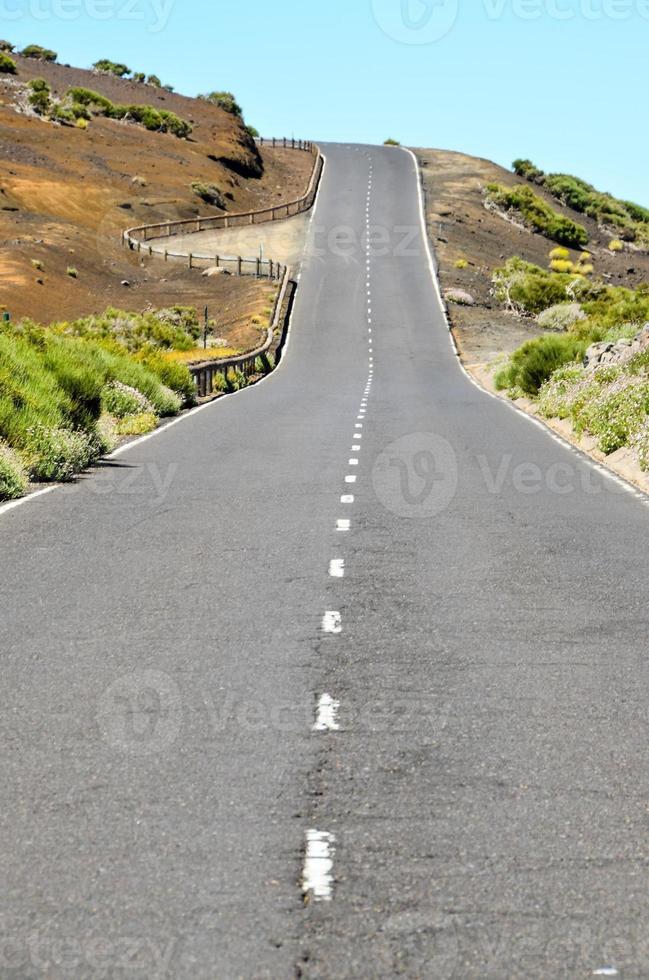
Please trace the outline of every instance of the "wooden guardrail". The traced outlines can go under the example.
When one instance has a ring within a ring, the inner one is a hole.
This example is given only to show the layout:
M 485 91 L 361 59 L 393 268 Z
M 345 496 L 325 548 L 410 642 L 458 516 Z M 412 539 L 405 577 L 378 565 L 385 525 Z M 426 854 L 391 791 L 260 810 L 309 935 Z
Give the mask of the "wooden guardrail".
M 281 288 L 278 290 L 264 343 L 255 350 L 245 354 L 223 359 L 202 362 L 188 366 L 196 384 L 198 397 L 206 397 L 214 393 L 214 377 L 219 374 L 225 379 L 225 388 L 229 387 L 228 380 L 228 375 L 231 370 L 240 371 L 247 379 L 253 374 L 257 373 L 257 361 L 261 360 L 264 374 L 270 369 L 268 354 L 275 340 L 275 333 L 280 324 L 281 319 L 290 284 L 290 271 L 289 267 L 284 267 Z
M 287 140 L 284 145 L 312 153 L 314 160 L 314 166 L 308 189 L 301 198 L 261 210 L 161 222 L 127 229 L 122 235 L 123 244 L 133 250 L 151 255 L 160 255 L 166 260 L 180 258 L 188 261 L 190 268 L 197 262 L 215 263 L 238 275 L 250 274 L 273 279 L 281 279 L 283 272 L 282 267 L 269 260 L 243 258 L 236 256 L 219 256 L 188 252 L 175 252 L 160 244 L 152 245 L 150 241 L 168 238 L 182 234 L 194 234 L 209 230 L 220 230 L 266 223 L 294 216 L 310 209 L 315 201 L 324 164 L 319 148 L 316 144 Z M 281 145 L 281 141 L 275 140 L 274 145 Z
M 324 160 L 317 145 L 311 142 L 297 140 L 260 138 L 256 141 L 261 145 L 278 146 L 311 153 L 314 158 L 313 172 L 306 193 L 299 199 L 258 211 L 236 213 L 165 222 L 131 228 L 122 233 L 123 245 L 140 253 L 162 256 L 165 260 L 182 258 L 192 269 L 205 262 L 238 276 L 249 275 L 281 282 L 275 301 L 265 341 L 259 348 L 248 353 L 229 358 L 206 361 L 189 366 L 199 397 L 206 397 L 214 393 L 214 377 L 219 374 L 225 379 L 225 388 L 229 387 L 227 374 L 235 369 L 248 378 L 257 371 L 257 362 L 261 360 L 264 373 L 270 369 L 268 354 L 273 344 L 291 286 L 290 268 L 271 259 L 249 258 L 192 252 L 176 252 L 159 243 L 159 239 L 167 239 L 180 234 L 193 234 L 212 229 L 225 229 L 265 223 L 287 218 L 309 210 L 314 204 L 324 167 Z

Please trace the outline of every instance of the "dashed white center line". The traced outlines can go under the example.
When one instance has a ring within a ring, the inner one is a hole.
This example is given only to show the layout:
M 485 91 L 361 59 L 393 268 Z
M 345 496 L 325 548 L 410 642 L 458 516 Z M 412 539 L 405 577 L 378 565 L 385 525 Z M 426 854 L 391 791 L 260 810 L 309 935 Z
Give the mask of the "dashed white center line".
M 351 521 L 348 519 L 339 519 L 337 522 L 337 531 L 342 532 L 346 532 L 350 530 L 351 526 Z
M 342 633 L 342 618 L 340 612 L 336 611 L 326 611 L 322 620 L 322 632 L 329 634 L 338 634 Z
M 339 702 L 335 701 L 329 694 L 324 694 L 319 700 L 316 711 L 316 717 L 312 731 L 317 732 L 339 731 L 340 727 L 338 723 L 338 714 L 340 706 Z
M 329 567 L 329 576 L 337 578 L 343 578 L 345 574 L 345 563 L 344 559 L 335 559 L 331 561 Z
M 355 484 L 357 481 L 357 476 L 355 475 L 349 475 L 345 477 L 345 482 L 348 484 Z
M 358 466 L 360 461 L 356 458 L 351 458 L 349 461 L 349 465 L 352 466 Z
M 312 829 L 306 832 L 306 848 L 303 875 L 302 891 L 306 901 L 312 898 L 316 902 L 332 900 L 333 891 L 333 861 L 335 838 L 333 834 Z
M 341 503 L 347 505 L 353 504 L 355 499 L 353 495 L 343 495 L 341 498 Z

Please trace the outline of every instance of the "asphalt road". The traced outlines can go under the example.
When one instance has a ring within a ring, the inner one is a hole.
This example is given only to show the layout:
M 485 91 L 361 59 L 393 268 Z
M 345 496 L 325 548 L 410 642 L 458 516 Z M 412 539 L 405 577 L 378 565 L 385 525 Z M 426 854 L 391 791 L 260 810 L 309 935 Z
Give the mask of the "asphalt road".
M 312 226 L 285 359 L 277 372 L 260 385 L 195 413 L 79 481 L 0 515 L 3 644 L 0 977 L 355 978 L 588 977 L 604 969 L 628 978 L 649 976 L 649 813 L 646 504 L 546 432 L 468 382 L 452 349 L 428 266 L 413 159 L 395 149 L 328 146 L 326 174 Z

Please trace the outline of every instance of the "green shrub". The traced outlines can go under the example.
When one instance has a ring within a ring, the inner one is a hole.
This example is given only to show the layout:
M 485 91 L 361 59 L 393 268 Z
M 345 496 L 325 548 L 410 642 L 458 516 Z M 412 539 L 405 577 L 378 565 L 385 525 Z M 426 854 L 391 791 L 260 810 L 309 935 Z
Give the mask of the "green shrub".
M 631 447 L 635 453 L 636 457 L 641 468 L 645 472 L 649 470 L 649 419 L 645 419 L 634 432 L 629 440 Z
M 26 471 L 20 458 L 7 444 L 0 440 L 0 501 L 14 499 L 23 495 L 28 488 L 28 479 Z
M 583 386 L 586 373 L 582 365 L 569 365 L 555 370 L 551 376 L 541 387 L 539 391 L 538 407 L 540 414 L 548 418 L 559 418 L 564 419 L 569 417 L 576 392 L 580 386 Z
M 194 193 L 206 203 L 221 209 L 225 209 L 226 203 L 224 196 L 218 187 L 212 184 L 207 184 L 197 181 L 191 183 L 191 188 Z
M 593 396 L 582 400 L 578 405 L 573 405 L 571 416 L 576 433 L 587 432 L 597 437 L 599 449 L 606 454 L 610 454 L 628 443 L 631 436 L 646 418 L 649 411 L 649 381 L 636 377 L 628 377 L 621 375 L 611 383 L 601 385 L 601 390 Z
M 160 78 L 154 74 L 149 74 L 146 80 L 146 83 L 152 86 L 157 88 L 161 88 L 162 84 Z
M 66 271 L 67 276 L 71 278 L 77 279 L 78 277 L 78 270 L 74 267 L 68 267 Z
M 127 416 L 118 420 L 117 425 L 117 434 L 123 436 L 135 436 L 149 433 L 157 427 L 158 423 L 157 416 L 153 413 L 141 413 Z
M 384 145 L 387 146 L 392 146 L 397 147 L 401 145 L 400 142 L 392 138 L 389 138 L 384 141 Z
M 0 73 L 9 74 L 15 74 L 17 69 L 16 62 L 5 53 L 0 53 Z
M 550 307 L 540 313 L 537 317 L 537 324 L 543 330 L 564 332 L 579 320 L 585 319 L 585 315 L 579 303 L 562 303 L 555 306 Z
M 7 53 L 11 54 L 15 49 L 15 45 L 12 43 L 5 40 L 0 39 L 0 52 Z
M 486 190 L 486 197 L 489 203 L 502 210 L 517 212 L 528 226 L 537 232 L 563 245 L 571 247 L 581 247 L 588 243 L 588 234 L 585 228 L 556 212 L 527 185 L 520 185 L 510 188 L 496 184 L 488 184 Z
M 52 112 L 52 119 L 64 125 L 68 125 L 72 126 L 76 125 L 77 118 L 74 113 L 70 109 L 60 105 L 57 105 Z M 73 278 L 77 278 L 78 273 L 76 269 L 69 268 L 67 274 Z
M 614 239 L 609 243 L 608 247 L 611 252 L 619 252 L 623 251 L 624 247 L 623 242 L 618 239 Z
M 104 412 L 119 419 L 131 415 L 153 412 L 152 405 L 144 395 L 136 389 L 117 381 L 112 381 L 104 387 L 101 396 L 101 405 Z
M 39 89 L 31 92 L 28 97 L 28 100 L 31 106 L 38 115 L 44 116 L 49 114 L 52 108 L 49 91 Z
M 571 277 L 554 274 L 540 268 L 517 257 L 513 257 L 502 267 L 495 270 L 493 276 L 494 292 L 497 299 L 505 304 L 512 310 L 519 313 L 537 314 L 548 308 L 562 303 L 569 299 L 567 289 L 571 281 Z
M 24 57 L 49 62 L 56 62 L 58 58 L 57 53 L 52 50 L 48 49 L 36 44 L 30 44 L 21 51 L 21 55 Z
M 93 64 L 93 68 L 98 71 L 114 75 L 118 77 L 122 78 L 131 73 L 130 69 L 125 65 L 121 63 L 116 63 L 106 59 L 101 59 Z
M 646 243 L 649 239 L 649 210 L 632 202 L 618 199 L 609 193 L 601 192 L 584 180 L 568 174 L 543 174 L 529 161 L 515 161 L 515 169 L 520 175 L 545 186 L 550 193 L 564 204 L 578 212 L 586 214 L 601 225 L 615 227 L 623 239 L 631 241 L 639 239 Z
M 176 393 L 181 400 L 182 406 L 189 407 L 196 403 L 196 386 L 189 370 L 185 365 L 168 360 L 163 354 L 156 350 L 150 351 L 145 350 L 138 357 L 145 366 L 155 373 L 165 387 Z
M 113 103 L 108 99 L 95 91 L 80 87 L 71 87 L 67 93 L 66 98 L 75 103 L 94 108 L 97 112 L 101 112 L 106 115 L 114 108 Z
M 51 88 L 49 84 L 45 79 L 40 78 L 36 78 L 28 81 L 28 87 L 34 92 L 46 92 L 48 96 L 51 92 Z
M 146 74 L 141 72 L 137 72 L 133 74 L 133 81 L 134 81 L 138 83 L 144 83 L 146 79 Z
M 234 95 L 230 92 L 214 92 L 204 95 L 199 95 L 198 99 L 209 101 L 225 111 L 231 114 L 239 116 L 243 116 L 242 108 L 237 102 Z
M 543 171 L 539 170 L 529 159 L 516 159 L 512 166 L 515 173 L 519 176 L 532 181 L 543 177 Z
M 245 128 L 249 136 L 254 139 L 259 139 L 260 135 L 259 131 L 252 125 L 246 125 Z
M 99 452 L 102 456 L 111 452 L 117 447 L 119 441 L 119 436 L 117 430 L 117 423 L 115 418 L 108 414 L 102 414 L 97 422 L 96 429 L 96 436 Z
M 583 358 L 588 343 L 570 335 L 545 335 L 526 342 L 512 355 L 506 367 L 499 372 L 495 380 L 498 390 L 519 389 L 527 395 L 536 396 L 542 386 L 558 368 Z
M 32 479 L 37 482 L 47 482 L 52 481 L 63 482 L 68 481 L 81 472 L 97 459 L 98 455 L 94 442 L 89 433 L 62 428 L 60 429 L 35 429 L 31 433 L 25 449 L 24 456 Z

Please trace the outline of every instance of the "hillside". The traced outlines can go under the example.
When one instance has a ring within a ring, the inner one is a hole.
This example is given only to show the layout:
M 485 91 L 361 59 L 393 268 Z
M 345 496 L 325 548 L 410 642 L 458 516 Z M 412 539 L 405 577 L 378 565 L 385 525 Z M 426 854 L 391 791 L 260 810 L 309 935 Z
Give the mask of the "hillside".
M 15 318 L 27 316 L 42 322 L 73 318 L 113 306 L 139 310 L 178 302 L 213 306 L 222 336 L 240 335 L 265 298 L 256 299 L 257 283 L 232 279 L 206 282 L 198 273 L 139 259 L 121 248 L 120 235 L 125 226 L 222 212 L 198 198 L 190 185 L 195 182 L 216 186 L 228 211 L 255 209 L 299 196 L 308 183 L 312 161 L 307 153 L 268 149 L 259 152 L 241 117 L 206 101 L 189 98 L 153 86 L 100 73 L 14 56 L 18 73 L 0 77 L 0 306 Z M 27 83 L 36 77 L 46 80 L 54 98 L 62 98 L 71 87 L 88 88 L 114 103 L 144 105 L 174 113 L 192 125 L 189 139 L 148 130 L 141 125 L 94 115 L 85 130 L 53 123 L 29 112 Z
M 513 173 L 489 161 L 454 152 L 424 149 L 417 151 L 425 182 L 429 231 L 439 262 L 442 291 L 457 289 L 465 291 L 476 301 L 474 307 L 449 303 L 452 323 L 461 352 L 469 362 L 484 362 L 501 353 L 512 351 L 523 342 L 542 333 L 533 319 L 516 317 L 505 311 L 492 295 L 492 277 L 494 270 L 512 256 L 518 256 L 543 268 L 547 268 L 549 253 L 557 244 L 542 235 L 519 227 L 484 206 L 484 189 L 490 182 L 512 187 L 526 183 Z M 649 255 L 639 251 L 612 253 L 608 247 L 610 236 L 603 234 L 597 222 L 562 205 L 543 188 L 535 186 L 533 191 L 559 213 L 584 226 L 588 234 L 588 250 L 593 256 L 595 275 L 611 285 L 622 285 L 634 288 L 649 280 Z M 467 264 L 463 269 L 457 267 L 464 259 Z

